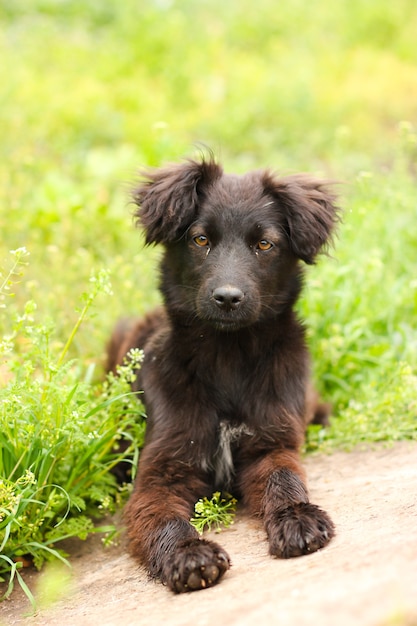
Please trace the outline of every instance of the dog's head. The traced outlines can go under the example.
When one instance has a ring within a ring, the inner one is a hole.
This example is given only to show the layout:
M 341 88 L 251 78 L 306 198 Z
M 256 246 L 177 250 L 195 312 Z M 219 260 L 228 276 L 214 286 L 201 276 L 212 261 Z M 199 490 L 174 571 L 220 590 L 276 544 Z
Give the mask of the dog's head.
M 294 302 L 300 290 L 300 277 L 299 260 L 312 265 L 317 256 L 329 243 L 338 215 L 334 196 L 325 182 L 306 175 L 278 177 L 267 171 L 251 172 L 243 176 L 225 175 L 220 165 L 212 160 L 190 161 L 149 172 L 134 194 L 137 221 L 144 228 L 147 244 L 162 243 L 166 250 L 162 268 L 162 289 L 169 309 L 203 320 L 221 329 L 237 329 L 277 315 Z

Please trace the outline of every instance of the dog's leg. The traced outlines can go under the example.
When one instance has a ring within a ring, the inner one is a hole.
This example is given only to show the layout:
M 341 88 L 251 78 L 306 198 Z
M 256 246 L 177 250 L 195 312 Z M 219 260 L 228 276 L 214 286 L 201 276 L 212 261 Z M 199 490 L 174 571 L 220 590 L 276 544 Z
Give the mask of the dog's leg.
M 172 590 L 177 593 L 199 590 L 217 584 L 230 565 L 229 556 L 217 543 L 200 538 L 197 532 L 189 522 L 195 502 L 202 494 L 209 493 L 210 489 L 201 470 L 181 462 L 161 459 L 161 455 L 150 446 L 144 450 L 134 491 L 125 510 L 125 516 L 132 554 L 146 565 L 151 576 L 158 578 Z
M 303 470 L 296 452 L 289 450 L 270 452 L 245 467 L 241 474 L 241 487 L 244 500 L 251 513 L 262 516 L 269 541 L 269 551 L 272 556 L 288 558 L 310 553 L 324 547 L 334 535 L 334 525 L 327 513 L 309 501 Z

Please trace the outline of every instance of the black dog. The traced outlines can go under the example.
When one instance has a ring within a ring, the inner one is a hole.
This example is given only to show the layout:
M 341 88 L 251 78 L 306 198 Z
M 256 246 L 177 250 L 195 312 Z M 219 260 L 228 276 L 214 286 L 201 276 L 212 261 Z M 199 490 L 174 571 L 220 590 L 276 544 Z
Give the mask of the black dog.
M 309 358 L 302 327 L 293 310 L 302 285 L 301 260 L 310 265 L 329 240 L 339 214 L 326 183 L 304 175 L 279 178 L 266 171 L 248 173 L 244 176 L 226 175 L 214 159 L 187 162 L 151 172 L 135 192 L 138 222 L 144 227 L 147 244 L 163 243 L 165 251 L 161 266 L 161 289 L 166 305 L 129 329 L 118 327 L 109 346 L 109 369 L 114 369 L 131 347 L 144 347 L 145 357 L 135 389 L 143 389 L 148 416 L 146 443 L 141 455 L 135 488 L 125 512 L 132 553 L 175 592 L 196 590 L 216 584 L 230 566 L 229 557 L 218 544 L 200 538 L 189 522 L 196 501 L 218 489 L 226 489 L 241 497 L 249 512 L 263 519 L 271 556 L 287 558 L 313 552 L 325 546 L 334 534 L 334 525 L 326 513 L 309 501 L 299 454 L 307 421 L 325 421 L 326 407 L 316 404 L 309 385 Z

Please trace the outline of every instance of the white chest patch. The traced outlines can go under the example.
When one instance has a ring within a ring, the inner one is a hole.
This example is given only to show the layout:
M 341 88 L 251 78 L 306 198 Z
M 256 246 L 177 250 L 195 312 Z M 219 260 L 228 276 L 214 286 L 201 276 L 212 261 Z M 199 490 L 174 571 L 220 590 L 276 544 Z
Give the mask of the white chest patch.
M 234 473 L 234 467 L 232 451 L 232 444 L 238 442 L 242 435 L 252 435 L 252 432 L 246 425 L 234 426 L 225 421 L 220 421 L 218 447 L 213 460 L 213 464 L 215 475 L 215 482 L 216 486 L 226 488 L 230 487 Z

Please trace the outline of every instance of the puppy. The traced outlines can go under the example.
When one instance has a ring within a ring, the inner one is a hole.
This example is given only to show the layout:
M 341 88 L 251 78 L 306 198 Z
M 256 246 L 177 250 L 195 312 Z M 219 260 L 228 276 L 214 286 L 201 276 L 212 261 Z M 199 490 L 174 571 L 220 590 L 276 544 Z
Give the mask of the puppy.
M 132 552 L 149 570 L 175 593 L 202 589 L 217 584 L 230 566 L 229 556 L 217 543 L 200 538 L 189 522 L 196 501 L 220 488 L 239 496 L 249 513 L 262 519 L 269 543 L 270 556 L 285 558 L 311 553 L 325 546 L 334 534 L 334 525 L 326 512 L 310 502 L 299 455 L 307 421 L 326 421 L 327 407 L 315 403 L 309 380 L 309 359 L 303 329 L 293 309 L 303 284 L 301 262 L 313 264 L 318 253 L 329 243 L 338 215 L 335 198 L 324 182 L 302 174 L 280 178 L 267 171 L 255 171 L 241 176 L 225 174 L 213 157 L 199 161 L 192 160 L 150 172 L 134 193 L 137 220 L 144 230 L 147 244 L 163 244 L 160 286 L 165 306 L 131 326 L 118 326 L 109 345 L 108 368 L 114 370 L 131 348 L 143 348 L 145 356 L 134 389 L 143 390 L 148 419 L 146 441 L 141 455 L 135 487 L 124 513 Z

